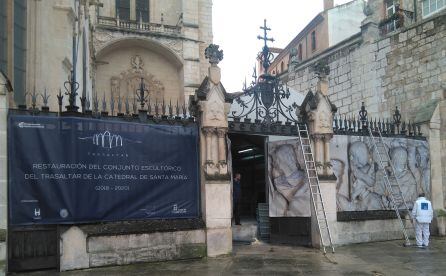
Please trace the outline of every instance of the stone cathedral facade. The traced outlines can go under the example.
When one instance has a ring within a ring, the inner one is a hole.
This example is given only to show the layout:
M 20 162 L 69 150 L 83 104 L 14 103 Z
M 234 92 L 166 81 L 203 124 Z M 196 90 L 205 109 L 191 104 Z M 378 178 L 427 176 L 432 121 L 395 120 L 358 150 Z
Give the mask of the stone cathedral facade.
M 35 90 L 37 94 L 47 91 L 50 110 L 57 109 L 57 94 L 61 88 L 64 93 L 63 83 L 68 77 L 73 68 L 76 68 L 76 78 L 79 83 L 78 93 L 93 102 L 93 97 L 117 100 L 127 98 L 132 102 L 136 88 L 142 78 L 151 91 L 151 101 L 163 101 L 184 102 L 199 86 L 206 73 L 207 67 L 204 57 L 204 50 L 212 41 L 212 1 L 208 0 L 142 0 L 132 0 L 128 1 L 110 0 L 95 1 L 91 0 L 70 1 L 64 0 L 47 2 L 39 1 L 25 1 L 2 1 L 6 12 L 2 16 L 2 43 L 2 69 L 12 82 L 16 84 L 15 95 L 10 104 L 16 106 L 32 102 L 31 95 Z M 42 97 L 37 97 L 37 104 L 42 104 Z M 74 44 L 76 48 L 76 55 L 72 50 Z M 75 35 L 77 42 L 72 42 Z

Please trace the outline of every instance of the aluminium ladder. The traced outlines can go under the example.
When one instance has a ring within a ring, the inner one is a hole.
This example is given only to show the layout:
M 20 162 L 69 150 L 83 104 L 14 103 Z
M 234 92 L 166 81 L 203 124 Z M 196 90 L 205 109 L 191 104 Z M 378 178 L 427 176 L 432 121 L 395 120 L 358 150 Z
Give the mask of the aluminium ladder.
M 331 234 L 326 215 L 323 198 L 321 192 L 315 163 L 314 158 L 312 151 L 310 137 L 308 133 L 307 124 L 297 124 L 301 150 L 304 158 L 307 179 L 309 184 L 310 190 L 314 211 L 316 218 L 321 241 L 321 246 L 323 250 L 324 254 L 326 254 L 326 247 L 330 246 L 332 251 L 334 254 L 334 246 L 333 246 Z
M 411 245 L 408 234 L 408 230 L 414 230 L 414 228 L 411 216 L 412 216 L 406 201 L 404 197 L 397 176 L 396 178 L 395 170 L 390 158 L 389 153 L 384 143 L 380 128 L 376 128 L 375 131 L 378 135 L 373 136 L 373 130 L 368 126 L 368 132 L 375 152 L 378 158 L 379 168 L 383 174 L 384 181 L 386 189 L 391 206 L 394 210 L 400 223 L 401 228 L 405 239 L 405 246 L 409 246 Z M 401 216 L 401 210 L 407 214 L 404 216 L 405 224 Z

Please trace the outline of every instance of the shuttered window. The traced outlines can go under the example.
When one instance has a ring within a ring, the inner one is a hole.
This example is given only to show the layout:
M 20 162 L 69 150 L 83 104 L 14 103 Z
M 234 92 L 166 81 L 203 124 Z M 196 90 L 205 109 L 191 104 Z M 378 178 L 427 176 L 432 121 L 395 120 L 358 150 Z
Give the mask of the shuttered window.
M 117 14 L 121 20 L 130 20 L 130 1 L 128 0 L 116 0 L 116 10 Z
M 136 0 L 136 17 L 137 21 L 140 21 L 140 19 L 144 22 L 149 22 L 149 0 Z

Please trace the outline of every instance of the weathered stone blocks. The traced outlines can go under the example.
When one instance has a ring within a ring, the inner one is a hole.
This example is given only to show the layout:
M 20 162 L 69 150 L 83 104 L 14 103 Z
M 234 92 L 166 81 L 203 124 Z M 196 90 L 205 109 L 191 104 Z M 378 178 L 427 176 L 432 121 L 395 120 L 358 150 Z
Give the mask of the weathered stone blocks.
M 200 258 L 206 256 L 206 236 L 204 230 L 197 230 L 170 232 L 160 232 L 137 234 L 128 234 L 104 236 L 88 236 L 80 229 L 74 226 L 68 229 L 61 237 L 61 271 L 92 267 L 97 267 L 109 265 L 122 265 L 140 262 L 159 261 L 178 259 Z

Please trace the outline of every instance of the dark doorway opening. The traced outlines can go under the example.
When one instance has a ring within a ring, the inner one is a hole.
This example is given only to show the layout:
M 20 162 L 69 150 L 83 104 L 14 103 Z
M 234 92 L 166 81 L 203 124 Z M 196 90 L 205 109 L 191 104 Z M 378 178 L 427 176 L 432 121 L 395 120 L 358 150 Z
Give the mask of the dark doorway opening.
M 266 136 L 236 134 L 229 134 L 229 138 L 231 141 L 231 148 L 233 173 L 239 172 L 242 175 L 241 184 L 240 216 L 243 222 L 256 220 L 256 210 L 259 203 L 267 203 L 267 193 L 265 179 L 265 142 Z

